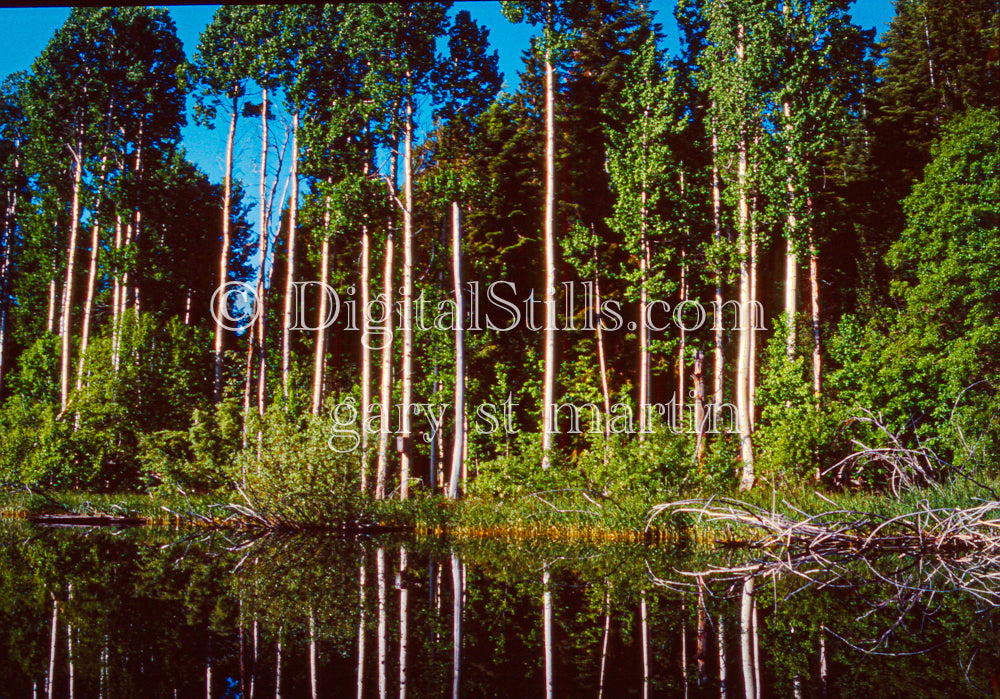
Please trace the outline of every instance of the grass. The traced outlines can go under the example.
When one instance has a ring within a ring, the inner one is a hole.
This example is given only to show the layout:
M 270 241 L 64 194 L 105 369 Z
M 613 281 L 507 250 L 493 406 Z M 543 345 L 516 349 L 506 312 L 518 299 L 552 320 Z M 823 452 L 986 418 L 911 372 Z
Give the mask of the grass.
M 730 525 L 701 521 L 693 515 L 660 515 L 649 524 L 650 509 L 664 500 L 637 491 L 613 499 L 574 489 L 559 489 L 513 498 L 470 497 L 454 503 L 440 496 L 418 497 L 406 502 L 362 500 L 363 523 L 371 529 L 404 529 L 429 534 L 447 534 L 462 538 L 550 539 L 568 541 L 655 542 L 734 540 L 744 534 Z M 141 518 L 151 524 L 177 526 L 253 526 L 254 522 L 238 517 L 228 504 L 241 502 L 237 493 L 221 492 L 194 495 L 125 493 L 100 494 L 75 491 L 47 493 L 20 488 L 0 493 L 0 516 L 25 517 L 42 512 Z M 819 491 L 806 485 L 774 492 L 766 484 L 749 493 L 731 493 L 726 496 L 791 517 L 843 509 L 889 518 L 921 509 L 921 502 L 930 508 L 960 508 L 980 503 L 994 495 L 969 481 L 960 480 L 943 487 L 906 491 L 898 497 L 871 491 Z M 290 528 L 336 528 L 346 523 L 290 521 Z M 984 484 L 1000 491 L 1000 480 Z

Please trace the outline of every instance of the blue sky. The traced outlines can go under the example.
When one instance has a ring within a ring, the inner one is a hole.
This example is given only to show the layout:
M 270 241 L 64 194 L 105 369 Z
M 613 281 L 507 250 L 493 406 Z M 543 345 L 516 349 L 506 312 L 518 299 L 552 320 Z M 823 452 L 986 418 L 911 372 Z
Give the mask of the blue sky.
M 19 70 L 29 70 L 33 61 L 69 14 L 69 8 L 46 7 L 42 8 L 0 8 L 0 78 Z M 512 89 L 517 86 L 522 54 L 535 30 L 527 25 L 512 25 L 501 15 L 499 2 L 456 2 L 456 10 L 468 9 L 474 18 L 489 29 L 492 45 L 497 49 L 506 86 Z M 183 131 L 183 140 L 189 156 L 213 181 L 222 181 L 225 131 L 224 117 L 220 115 L 220 127 L 213 130 L 190 123 Z M 218 5 L 167 6 L 175 23 L 186 54 L 190 57 L 195 51 L 201 31 L 211 20 Z M 237 149 L 234 175 L 248 184 L 248 199 L 256 202 L 256 175 L 254 167 L 259 154 L 259 146 L 256 141 L 257 124 L 244 119 L 237 135 Z M 880 37 L 894 15 L 891 0 L 857 0 L 851 10 L 856 23 L 865 28 L 876 28 Z M 649 5 L 666 32 L 666 48 L 673 52 L 677 47 L 677 31 L 673 16 L 674 0 L 650 0 Z M 278 132 L 283 130 L 280 124 L 276 124 Z

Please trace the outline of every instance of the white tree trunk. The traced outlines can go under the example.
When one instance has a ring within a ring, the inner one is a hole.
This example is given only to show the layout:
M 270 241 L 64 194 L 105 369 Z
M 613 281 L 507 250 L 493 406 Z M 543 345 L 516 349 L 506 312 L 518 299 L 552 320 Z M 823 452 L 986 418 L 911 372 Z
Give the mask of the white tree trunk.
M 463 587 L 463 576 L 462 563 L 456 552 L 452 549 L 451 556 L 451 562 L 453 593 L 453 658 L 452 681 L 452 699 L 460 699 L 460 678 L 462 635 Z
M 736 385 L 737 401 L 737 416 L 739 425 L 742 465 L 741 490 L 749 490 L 755 482 L 754 455 L 750 412 L 751 406 L 749 395 L 751 364 L 751 339 L 754 316 L 751 306 L 752 295 L 748 259 L 750 255 L 748 240 L 750 234 L 747 185 L 747 135 L 742 131 L 739 142 L 737 183 L 739 196 L 738 212 L 739 240 L 740 307 L 739 350 Z M 744 60 L 744 27 L 739 23 L 737 33 L 737 59 L 741 64 Z
M 721 270 L 716 270 L 715 301 L 715 308 L 720 317 L 716 318 L 714 330 L 713 394 L 712 399 L 713 409 L 718 415 L 723 401 L 723 375 L 724 367 L 722 309 L 722 275 Z M 711 141 L 712 145 L 712 192 L 714 237 L 716 244 L 721 240 L 722 232 L 721 203 L 721 183 L 718 164 L 718 138 L 713 116 Z
M 554 659 L 553 636 L 553 611 L 550 586 L 550 574 L 547 563 L 543 567 L 543 627 L 546 699 L 552 699 L 554 695 Z
M 410 434 L 413 373 L 413 285 L 412 219 L 413 199 L 412 176 L 412 147 L 413 113 L 412 100 L 408 95 L 405 102 L 404 145 L 404 199 L 403 222 L 403 306 L 402 330 L 403 338 L 402 354 L 401 429 L 404 447 L 400 459 L 400 500 L 408 500 L 411 459 Z
M 465 416 L 465 368 L 464 345 L 464 303 L 462 291 L 461 266 L 461 224 L 460 211 L 457 202 L 452 202 L 452 255 L 455 302 L 455 370 L 454 405 L 455 424 L 448 497 L 455 500 L 458 496 L 458 488 L 462 465 L 463 447 L 465 436 L 464 426 Z
M 321 246 L 321 256 L 320 271 L 322 290 L 319 304 L 314 357 L 312 401 L 311 410 L 314 415 L 318 415 L 322 406 L 323 398 L 323 383 L 327 333 L 325 327 L 328 310 L 325 290 L 329 280 L 330 256 L 330 200 L 327 196 L 325 208 L 323 240 Z
M 400 551 L 398 579 L 399 583 L 399 631 L 400 635 L 399 646 L 399 699 L 405 699 L 407 691 L 408 628 L 408 585 L 405 578 L 407 571 L 407 553 L 405 547 L 401 545 Z
M 231 233 L 230 228 L 232 188 L 233 154 L 237 116 L 237 101 L 234 97 L 232 105 L 227 139 L 224 183 L 222 233 L 222 244 L 219 260 L 219 287 L 223 287 L 228 281 L 228 257 L 231 244 Z M 217 323 L 215 328 L 214 349 L 215 370 L 214 391 L 214 400 L 217 404 L 222 398 L 223 349 L 224 329 L 222 325 L 224 297 L 220 293 L 216 310 Z
M 555 179 L 554 88 L 554 71 L 550 49 L 547 45 L 545 57 L 545 176 L 546 180 L 545 193 L 544 243 L 545 275 L 545 324 L 542 417 L 542 469 L 548 469 L 550 462 L 550 454 L 553 444 L 553 417 L 552 410 L 555 397 L 556 358 L 555 353 L 556 297 L 555 238 Z
M 61 407 L 64 411 L 68 402 L 72 322 L 71 324 L 73 282 L 75 274 L 75 266 L 77 239 L 80 215 L 80 201 L 82 184 L 83 164 L 83 153 L 82 144 L 78 143 L 77 149 L 74 155 L 75 164 L 72 199 L 70 232 L 67 251 L 67 266 L 62 315 L 61 340 L 61 371 L 60 378 L 61 400 Z
M 386 495 L 386 487 L 389 453 L 391 396 L 392 382 L 392 343 L 390 339 L 392 331 L 392 315 L 391 310 L 393 258 L 393 236 L 390 228 L 387 234 L 383 276 L 384 286 L 383 291 L 386 307 L 386 311 L 383 323 L 383 338 L 380 401 L 380 428 L 375 493 L 376 499 L 384 499 Z
M 298 136 L 299 116 L 297 112 L 293 114 L 292 125 L 292 159 L 290 169 L 291 193 L 289 204 L 288 239 L 286 278 L 283 315 L 282 340 L 282 389 L 285 400 L 289 400 L 290 344 L 290 329 L 292 321 L 293 284 L 295 277 L 295 256 L 298 192 Z M 325 296 L 325 291 L 321 294 Z

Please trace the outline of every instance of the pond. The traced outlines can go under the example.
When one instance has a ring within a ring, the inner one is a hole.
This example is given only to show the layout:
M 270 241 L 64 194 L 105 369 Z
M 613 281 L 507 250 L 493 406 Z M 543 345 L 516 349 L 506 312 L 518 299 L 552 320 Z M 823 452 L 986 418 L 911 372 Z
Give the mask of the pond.
M 996 572 L 974 558 L 952 561 L 894 557 L 877 560 L 782 560 L 757 552 L 632 545 L 569 545 L 545 541 L 511 542 L 402 537 L 270 536 L 247 538 L 233 533 L 145 528 L 46 528 L 9 521 L 0 524 L 0 697 L 596 697 L 840 697 L 995 696 L 1000 690 L 1000 626 L 991 585 Z

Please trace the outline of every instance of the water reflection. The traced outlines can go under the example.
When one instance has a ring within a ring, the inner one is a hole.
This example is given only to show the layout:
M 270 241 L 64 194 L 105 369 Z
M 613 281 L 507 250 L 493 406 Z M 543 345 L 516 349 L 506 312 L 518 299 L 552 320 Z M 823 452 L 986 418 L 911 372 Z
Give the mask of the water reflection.
M 241 540 L 225 534 L 195 535 L 172 531 L 48 530 L 8 523 L 0 526 L 0 696 L 41 697 L 396 697 L 453 696 L 577 697 L 990 696 L 998 682 L 1000 641 L 988 570 L 981 563 L 893 558 L 880 561 L 760 562 L 747 552 L 732 555 L 626 546 L 565 546 L 544 542 L 521 544 L 301 536 Z M 979 583 L 970 594 L 954 591 L 960 565 Z

